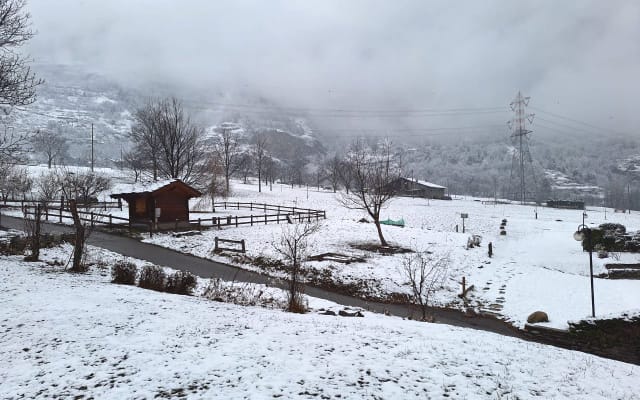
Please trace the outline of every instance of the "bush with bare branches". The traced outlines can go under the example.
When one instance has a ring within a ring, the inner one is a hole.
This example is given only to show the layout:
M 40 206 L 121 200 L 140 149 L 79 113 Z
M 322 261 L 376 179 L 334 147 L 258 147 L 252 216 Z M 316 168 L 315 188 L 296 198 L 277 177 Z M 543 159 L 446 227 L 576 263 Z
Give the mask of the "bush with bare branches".
M 447 277 L 448 272 L 449 260 L 448 256 L 437 258 L 426 252 L 416 252 L 404 256 L 400 267 L 402 276 L 407 280 L 411 290 L 411 296 L 412 303 L 420 307 L 422 321 L 429 321 L 434 319 L 428 316 L 428 310 L 432 296 L 438 289 L 442 287 Z

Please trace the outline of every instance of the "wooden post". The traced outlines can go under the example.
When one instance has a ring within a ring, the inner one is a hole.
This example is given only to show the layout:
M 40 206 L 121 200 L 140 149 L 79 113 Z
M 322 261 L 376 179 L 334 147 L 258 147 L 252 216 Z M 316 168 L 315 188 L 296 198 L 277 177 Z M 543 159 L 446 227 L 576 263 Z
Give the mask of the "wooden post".
M 90 221 L 92 229 L 94 226 L 94 213 L 95 212 L 91 211 L 90 216 L 91 221 Z
M 251 202 L 250 205 L 250 210 L 253 211 L 253 202 Z
M 277 210 L 279 216 L 280 213 L 280 205 L 278 205 L 278 209 Z
M 278 209 L 277 220 L 277 224 L 279 224 L 280 220 L 280 214 Z
M 237 209 L 239 210 L 240 209 L 239 204 L 239 202 L 237 202 Z
M 238 227 L 238 217 L 236 214 L 235 219 L 235 226 Z
M 226 211 L 227 207 L 227 203 L 225 200 L 224 204 L 224 208 Z
M 122 210 L 122 202 L 121 198 L 116 199 L 118 200 L 118 207 L 121 212 Z
M 464 296 L 466 292 L 466 279 L 463 275 L 462 280 L 462 295 Z
M 253 226 L 253 215 L 250 215 L 250 226 Z
M 263 206 L 263 212 L 267 213 L 266 212 L 266 203 L 264 203 Z
M 267 215 L 266 214 L 264 215 L 265 225 L 267 224 Z
M 245 253 L 245 240 L 243 239 L 242 238 L 241 243 L 242 253 Z
M 214 252 L 217 252 L 218 250 L 218 239 L 217 235 L 214 239 Z
M 201 218 L 198 218 L 198 228 L 200 232 L 202 229 L 201 222 Z

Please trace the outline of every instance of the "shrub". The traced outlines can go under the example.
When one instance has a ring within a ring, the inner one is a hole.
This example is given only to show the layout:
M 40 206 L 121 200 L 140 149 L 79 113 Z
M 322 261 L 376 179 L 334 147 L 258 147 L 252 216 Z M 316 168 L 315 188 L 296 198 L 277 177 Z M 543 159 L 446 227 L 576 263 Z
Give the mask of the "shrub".
M 166 275 L 164 271 L 161 267 L 153 265 L 148 265 L 143 267 L 141 271 L 138 285 L 139 287 L 159 291 L 164 291 L 166 283 Z
M 197 277 L 189 272 L 187 271 L 176 271 L 174 274 L 168 277 L 166 288 L 165 290 L 170 293 L 180 294 L 185 295 L 192 295 L 193 291 L 197 284 Z
M 137 266 L 131 262 L 123 261 L 117 261 L 112 267 L 111 271 L 112 279 L 112 283 L 125 284 L 130 285 L 134 285 L 137 273 Z
M 240 283 L 223 281 L 218 278 L 216 279 L 210 279 L 209 283 L 202 295 L 204 297 L 210 300 L 235 304 L 245 306 L 258 306 L 270 308 L 285 308 L 286 305 L 283 299 L 278 299 L 271 295 L 265 292 L 263 288 L 256 284 L 250 283 Z

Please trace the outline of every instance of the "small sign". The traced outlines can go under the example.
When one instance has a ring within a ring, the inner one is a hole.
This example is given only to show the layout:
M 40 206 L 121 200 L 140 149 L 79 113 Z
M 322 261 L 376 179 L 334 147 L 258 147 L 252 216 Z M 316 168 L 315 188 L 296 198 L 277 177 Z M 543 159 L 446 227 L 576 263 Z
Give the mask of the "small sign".
M 463 219 L 467 219 L 468 217 L 468 213 L 461 213 L 461 218 Z
M 155 217 L 156 219 L 160 217 L 161 215 L 161 208 L 155 208 Z

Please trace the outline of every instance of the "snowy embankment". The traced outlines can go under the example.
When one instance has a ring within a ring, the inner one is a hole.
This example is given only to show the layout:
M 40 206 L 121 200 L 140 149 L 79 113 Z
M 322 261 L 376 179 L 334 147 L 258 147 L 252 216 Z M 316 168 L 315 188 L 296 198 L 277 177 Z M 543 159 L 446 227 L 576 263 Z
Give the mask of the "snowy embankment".
M 0 347 L 0 398 L 144 398 L 185 396 L 189 398 L 404 398 L 415 397 L 483 399 L 490 398 L 514 398 L 637 399 L 640 373 L 637 366 L 479 331 L 410 321 L 366 313 L 364 318 L 333 317 L 315 314 L 299 315 L 254 307 L 244 307 L 210 301 L 197 297 L 174 295 L 110 283 L 108 269 L 94 267 L 90 273 L 81 275 L 66 273 L 61 268 L 40 263 L 26 263 L 15 257 L 1 257 L 0 262 Z M 43 251 L 45 259 L 65 260 L 69 247 L 64 251 L 57 249 Z M 103 252 L 101 258 L 106 265 L 120 257 Z
M 396 198 L 382 214 L 382 219 L 405 219 L 405 228 L 383 226 L 383 233 L 391 243 L 423 251 L 430 251 L 434 259 L 449 259 L 448 278 L 444 286 L 434 297 L 434 304 L 463 307 L 457 295 L 461 290 L 462 277 L 475 288 L 470 293 L 470 305 L 480 310 L 496 313 L 517 326 L 522 327 L 530 313 L 539 310 L 547 312 L 551 320 L 546 326 L 566 328 L 568 320 L 578 320 L 590 316 L 589 256 L 571 236 L 582 221 L 582 211 L 505 204 L 487 205 L 476 199 L 445 201 L 405 198 Z M 408 293 L 407 281 L 401 272 L 403 255 L 382 255 L 355 249 L 352 244 L 377 242 L 374 224 L 357 222 L 366 214 L 360 211 L 344 209 L 337 200 L 338 195 L 328 191 L 274 185 L 272 192 L 265 186 L 262 193 L 257 193 L 257 185 L 234 183 L 232 201 L 266 203 L 326 210 L 328 217 L 315 237 L 313 254 L 333 252 L 366 258 L 365 262 L 342 264 L 331 262 L 309 262 L 309 266 L 342 283 L 366 282 L 369 294 L 382 297 L 393 292 Z M 282 233 L 282 225 L 256 225 L 205 231 L 202 235 L 176 238 L 169 234 L 159 235 L 145 241 L 204 257 L 229 262 L 229 258 L 211 254 L 215 235 L 227 239 L 246 239 L 247 254 L 252 257 L 279 258 L 272 245 Z M 595 279 L 596 311 L 598 315 L 618 315 L 640 307 L 640 281 Z M 640 229 L 640 214 L 620 214 L 602 209 L 589 209 L 586 222 L 594 226 L 604 222 L 620 222 L 630 230 Z M 595 275 L 604 272 L 604 264 L 610 262 L 638 262 L 638 254 L 621 254 L 620 260 L 594 258 Z M 483 236 L 481 248 L 466 249 L 467 240 L 472 233 Z M 502 219 L 507 219 L 506 236 L 499 236 L 499 227 Z M 469 213 L 469 218 L 465 221 L 466 233 L 462 233 L 460 213 Z M 234 215 L 235 210 L 217 210 L 216 216 Z M 489 258 L 487 252 L 487 242 L 493 242 L 494 256 Z M 256 266 L 244 263 L 243 268 L 261 270 Z

